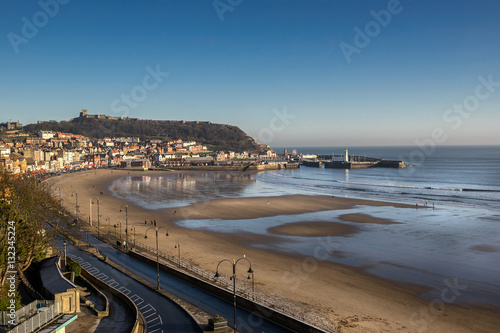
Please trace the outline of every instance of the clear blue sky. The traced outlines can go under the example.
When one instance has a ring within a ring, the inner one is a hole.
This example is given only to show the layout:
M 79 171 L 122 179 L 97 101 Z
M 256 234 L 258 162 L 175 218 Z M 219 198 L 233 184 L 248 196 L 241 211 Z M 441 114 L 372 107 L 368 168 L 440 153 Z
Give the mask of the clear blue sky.
M 147 119 L 207 120 L 239 126 L 259 141 L 275 146 L 416 145 L 417 140 L 428 139 L 440 144 L 500 144 L 500 83 L 485 87 L 478 78 L 500 82 L 500 4 L 499 0 L 481 1 L 460 1 L 402 0 L 397 6 L 395 1 L 261 0 L 195 0 L 183 1 L 153 0 L 60 0 L 59 8 L 54 7 L 55 0 L 41 0 L 49 5 L 47 15 L 37 1 L 2 0 L 0 4 L 0 121 L 18 120 L 25 124 L 39 120 L 68 120 L 85 108 L 92 114 L 125 115 Z M 148 75 L 147 66 L 153 71 L 158 67 L 163 73 L 158 82 Z M 378 24 L 370 11 L 390 13 L 390 23 L 385 15 Z M 120 96 L 135 93 L 132 107 L 121 100 Z M 432 132 L 440 127 L 447 139 L 432 139 Z M 356 27 L 372 36 L 368 44 L 356 31 Z M 467 102 L 469 111 L 446 110 Z M 277 110 L 292 115 L 283 121 L 276 117 Z M 345 45 L 356 51 L 346 58 Z M 28 28 L 32 23 L 37 30 L 36 34 Z

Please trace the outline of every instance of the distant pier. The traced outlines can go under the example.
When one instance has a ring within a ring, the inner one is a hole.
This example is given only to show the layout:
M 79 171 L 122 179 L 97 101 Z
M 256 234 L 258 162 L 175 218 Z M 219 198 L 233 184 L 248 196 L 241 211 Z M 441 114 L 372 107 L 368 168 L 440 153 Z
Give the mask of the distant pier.
M 322 161 L 315 161 L 307 160 L 303 160 L 302 163 L 302 165 L 310 167 L 319 167 L 319 169 L 322 165 Z
M 411 165 L 399 160 L 392 160 L 363 156 L 349 155 L 346 148 L 343 155 L 319 155 L 313 158 L 315 159 L 308 158 L 302 160 L 301 164 L 310 167 L 322 167 L 323 164 L 325 168 L 348 169 L 357 169 L 381 167 L 386 168 L 402 168 L 411 167 Z
M 374 167 L 395 168 L 404 168 L 412 165 L 407 164 L 403 161 L 380 159 L 378 161 L 362 162 L 355 162 L 357 161 L 350 162 L 336 161 L 324 162 L 325 168 L 351 169 L 374 168 Z

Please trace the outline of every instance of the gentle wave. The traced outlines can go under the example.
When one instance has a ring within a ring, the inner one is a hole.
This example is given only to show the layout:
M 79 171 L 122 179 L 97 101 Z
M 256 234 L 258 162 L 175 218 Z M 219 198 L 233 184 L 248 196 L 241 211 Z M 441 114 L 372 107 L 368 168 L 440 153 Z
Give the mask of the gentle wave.
M 411 185 L 393 184 L 385 183 L 378 183 L 358 182 L 336 181 L 340 183 L 357 185 L 382 187 L 397 188 L 421 189 L 428 190 L 452 191 L 476 192 L 495 192 L 499 194 L 500 190 L 487 189 L 483 188 L 466 188 L 444 187 L 425 186 Z
M 481 189 L 464 188 L 463 188 L 459 190 L 461 191 L 468 192 L 491 192 L 500 193 L 500 190 Z
M 428 201 L 440 205 L 475 208 L 498 209 L 498 199 L 493 194 L 500 190 L 467 188 L 465 191 L 459 187 L 450 187 L 428 186 L 409 184 L 380 183 L 347 181 L 321 178 L 302 177 L 295 175 L 292 177 L 283 177 L 283 173 L 273 175 L 269 173 L 260 179 L 268 184 L 272 184 L 282 189 L 289 188 L 285 192 L 293 193 L 324 194 L 335 195 L 384 201 L 398 202 L 410 204 L 415 204 L 415 200 L 419 201 Z

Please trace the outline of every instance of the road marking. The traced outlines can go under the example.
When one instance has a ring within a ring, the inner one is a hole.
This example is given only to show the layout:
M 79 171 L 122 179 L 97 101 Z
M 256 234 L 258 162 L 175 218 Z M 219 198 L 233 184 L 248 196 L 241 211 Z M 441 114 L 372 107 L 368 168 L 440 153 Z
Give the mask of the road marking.
M 159 326 L 157 325 L 160 325 L 160 322 L 156 322 L 155 324 L 149 324 L 153 321 L 149 322 L 147 322 L 147 328 L 149 332 L 152 328 Z
M 150 322 L 147 322 L 147 327 L 148 331 L 154 327 L 160 325 L 160 324 L 158 321 L 156 324 L 150 325 Z M 156 317 L 155 321 L 157 319 Z
M 127 295 L 127 296 L 129 295 L 131 291 L 123 286 L 121 286 L 118 290 Z
M 116 287 L 117 285 L 118 287 L 119 283 L 113 279 L 111 279 L 106 282 L 109 286 L 117 288 Z
M 147 304 L 141 308 L 141 310 L 147 307 L 148 307 L 151 309 L 147 311 L 153 310 L 151 304 L 147 303 L 149 304 Z
M 147 331 L 150 333 L 159 332 L 157 331 L 161 330 L 162 333 L 164 331 L 160 329 L 157 329 L 155 330 L 151 331 Z
M 157 317 L 151 320 L 147 321 L 148 325 L 149 324 L 157 320 L 160 322 L 157 324 L 161 323 L 161 318 L 158 314 Z M 154 326 L 153 324 L 152 326 Z
M 154 313 L 153 309 L 149 309 L 148 311 L 143 311 L 141 309 L 142 314 L 144 315 L 144 314 L 149 312 L 149 311 L 153 311 L 153 313 Z M 144 307 L 144 308 L 148 306 L 149 304 Z
M 72 255 L 67 255 L 75 261 L 78 262 L 83 262 L 86 261 L 82 258 L 78 256 Z
M 134 295 L 130 297 L 134 303 L 138 306 L 144 302 L 144 299 L 135 294 Z
M 91 268 L 87 269 L 87 272 L 95 276 L 95 274 L 99 273 L 100 272 L 97 268 L 93 267 L 89 267 Z
M 157 312 L 154 312 L 149 315 L 144 317 L 146 319 L 147 319 L 157 314 L 155 313 Z
M 82 264 L 81 262 L 81 267 L 87 270 L 87 268 L 92 267 L 92 266 L 91 264 L 87 262 L 83 262 Z
M 132 291 L 123 286 L 120 286 L 120 283 L 101 272 L 91 264 L 85 260 L 81 257 L 73 255 L 68 255 L 71 259 L 75 261 L 80 263 L 81 267 L 94 276 L 107 284 L 112 287 L 119 289 L 117 290 L 128 296 Z M 156 317 L 146 322 L 147 328 L 150 333 L 159 332 L 163 333 L 163 329 L 161 327 L 163 323 L 161 316 L 157 312 L 155 307 L 149 303 L 139 308 L 145 319 L 147 319 L 156 316 Z M 129 296 L 134 303 L 138 306 L 144 303 L 144 299 L 136 294 L 131 295 L 133 296 Z M 160 325 L 158 329 L 150 330 L 154 327 Z M 151 312 L 147 317 L 145 314 Z M 144 309 L 148 309 L 144 311 Z

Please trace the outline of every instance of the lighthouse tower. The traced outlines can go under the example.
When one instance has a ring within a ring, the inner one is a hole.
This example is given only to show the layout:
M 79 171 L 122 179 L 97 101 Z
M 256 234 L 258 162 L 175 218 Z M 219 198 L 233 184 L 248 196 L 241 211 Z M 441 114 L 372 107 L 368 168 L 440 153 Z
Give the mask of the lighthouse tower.
M 345 158 L 344 162 L 349 162 L 348 151 L 347 147 L 344 151 L 344 158 Z

